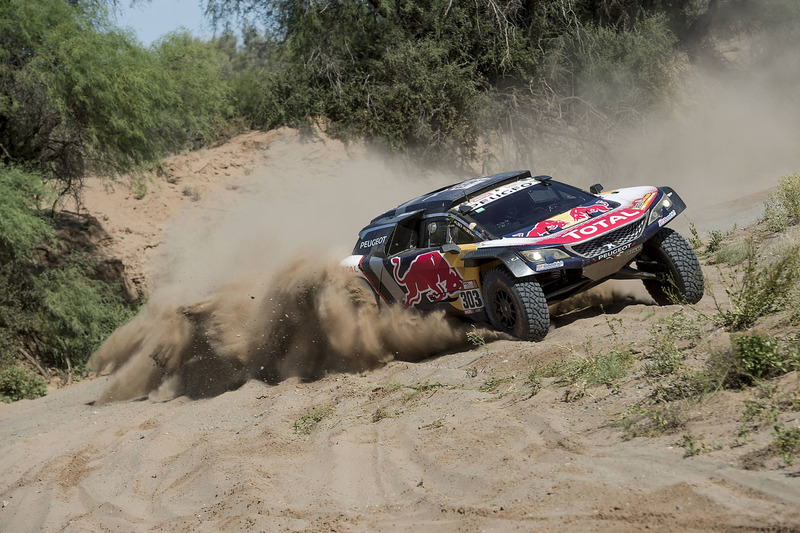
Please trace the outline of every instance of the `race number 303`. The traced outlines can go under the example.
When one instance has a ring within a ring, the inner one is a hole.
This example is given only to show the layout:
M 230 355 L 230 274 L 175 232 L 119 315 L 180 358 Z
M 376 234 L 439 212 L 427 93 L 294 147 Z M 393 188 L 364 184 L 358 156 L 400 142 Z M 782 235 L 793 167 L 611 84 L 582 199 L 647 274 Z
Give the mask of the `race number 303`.
M 480 290 L 474 289 L 476 290 L 466 290 L 460 292 L 460 299 L 463 309 L 467 314 L 476 312 L 484 308 L 484 304 L 481 297 Z

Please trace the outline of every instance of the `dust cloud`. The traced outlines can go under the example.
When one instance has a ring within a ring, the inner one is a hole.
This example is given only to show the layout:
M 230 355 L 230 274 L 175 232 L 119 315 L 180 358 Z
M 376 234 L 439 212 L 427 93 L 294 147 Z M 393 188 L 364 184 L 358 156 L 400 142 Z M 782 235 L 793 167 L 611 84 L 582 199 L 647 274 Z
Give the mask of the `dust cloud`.
M 603 306 L 626 305 L 638 304 L 651 305 L 655 303 L 641 282 L 637 280 L 608 280 L 597 286 L 550 306 L 549 311 L 554 319 L 572 312 L 584 310 L 588 308 Z
M 800 85 L 800 15 L 793 7 L 794 19 L 773 21 L 774 29 L 757 17 L 766 17 L 766 8 L 753 19 L 751 27 L 729 29 L 720 20 L 711 32 L 703 57 L 678 56 L 674 58 L 674 81 L 668 102 L 659 108 L 624 124 L 602 119 L 595 122 L 565 124 L 545 122 L 525 134 L 511 135 L 495 146 L 489 171 L 526 163 L 536 173 L 548 174 L 586 188 L 600 181 L 606 190 L 635 185 L 672 186 L 687 203 L 687 211 L 671 224 L 678 230 L 687 231 L 690 221 L 700 230 L 725 229 L 754 222 L 763 212 L 763 201 L 780 177 L 800 171 L 800 100 L 797 89 Z
M 371 293 L 337 264 L 348 253 L 361 227 L 378 214 L 393 207 L 397 201 L 461 179 L 448 175 L 426 176 L 412 168 L 393 168 L 391 163 L 346 147 L 321 135 L 308 141 L 287 130 L 282 139 L 270 145 L 260 168 L 239 187 L 210 194 L 196 216 L 178 216 L 155 263 L 156 290 L 136 318 L 116 331 L 92 357 L 91 366 L 101 372 L 114 374 L 99 403 L 146 397 L 159 401 L 184 395 L 195 398 L 214 396 L 238 387 L 251 377 L 275 383 L 292 376 L 311 381 L 331 372 L 360 372 L 394 359 L 414 361 L 448 349 L 466 346 L 466 325 L 436 313 L 423 316 L 402 308 L 379 307 Z
M 103 403 L 149 396 L 153 400 L 164 400 L 185 395 L 191 398 L 214 396 L 242 385 L 247 379 L 256 378 L 273 384 L 290 377 L 312 380 L 331 372 L 359 372 L 374 368 L 392 359 L 415 361 L 450 348 L 466 345 L 465 325 L 447 320 L 444 314 L 420 315 L 402 308 L 379 308 L 371 293 L 337 265 L 320 263 L 318 257 L 292 260 L 264 285 L 268 287 L 262 294 L 252 295 L 255 278 L 244 278 L 216 290 L 214 295 L 204 300 L 182 305 L 176 296 L 157 295 L 133 321 L 116 331 L 93 357 L 92 365 L 104 372 L 115 372 L 114 378 L 99 400 Z

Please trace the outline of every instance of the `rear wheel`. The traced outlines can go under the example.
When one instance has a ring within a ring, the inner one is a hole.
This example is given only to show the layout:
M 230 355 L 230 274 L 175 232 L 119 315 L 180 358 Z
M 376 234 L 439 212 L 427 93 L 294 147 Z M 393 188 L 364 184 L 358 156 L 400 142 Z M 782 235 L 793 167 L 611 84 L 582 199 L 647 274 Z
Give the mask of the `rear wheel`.
M 659 280 L 647 280 L 643 282 L 651 297 L 660 305 L 665 305 L 679 303 L 688 303 L 693 304 L 699 302 L 704 292 L 704 277 L 699 263 L 696 256 L 690 246 L 680 234 L 669 228 L 662 228 L 654 237 L 645 243 L 644 248 L 637 260 L 638 270 L 659 274 Z
M 535 341 L 542 340 L 548 332 L 550 323 L 550 317 L 546 300 L 540 285 L 534 278 L 518 279 L 513 277 L 502 267 L 496 267 L 488 272 L 485 276 L 483 282 L 486 310 L 490 323 L 497 329 L 525 341 Z

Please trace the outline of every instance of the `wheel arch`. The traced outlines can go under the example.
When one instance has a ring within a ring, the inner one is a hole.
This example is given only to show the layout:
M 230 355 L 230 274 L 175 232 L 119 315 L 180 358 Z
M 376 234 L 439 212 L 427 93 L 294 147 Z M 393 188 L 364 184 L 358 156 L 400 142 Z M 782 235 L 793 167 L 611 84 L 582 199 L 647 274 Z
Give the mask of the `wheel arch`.
M 482 277 L 487 272 L 499 264 L 504 265 L 506 269 L 514 278 L 523 278 L 532 276 L 537 273 L 527 265 L 518 254 L 508 249 L 496 249 L 487 248 L 475 250 L 466 254 L 462 258 L 466 267 L 480 267 Z

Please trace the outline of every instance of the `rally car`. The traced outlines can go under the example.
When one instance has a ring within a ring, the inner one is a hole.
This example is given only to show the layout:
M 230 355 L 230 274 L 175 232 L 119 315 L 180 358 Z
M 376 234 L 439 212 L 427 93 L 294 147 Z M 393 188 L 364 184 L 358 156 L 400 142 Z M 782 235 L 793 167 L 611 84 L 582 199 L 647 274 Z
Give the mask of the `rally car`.
M 488 322 L 497 329 L 523 340 L 541 340 L 548 332 L 550 321 L 548 306 L 610 279 L 640 279 L 657 304 L 697 303 L 703 295 L 705 281 L 695 253 L 680 234 L 664 226 L 686 208 L 684 201 L 669 187 L 644 186 L 624 188 L 604 193 L 598 183 L 588 192 L 545 176 L 532 176 L 529 171 L 517 171 L 470 179 L 411 200 L 377 217 L 361 231 L 352 253 L 341 265 L 358 275 L 382 302 L 429 310 L 440 309 L 479 322 Z

